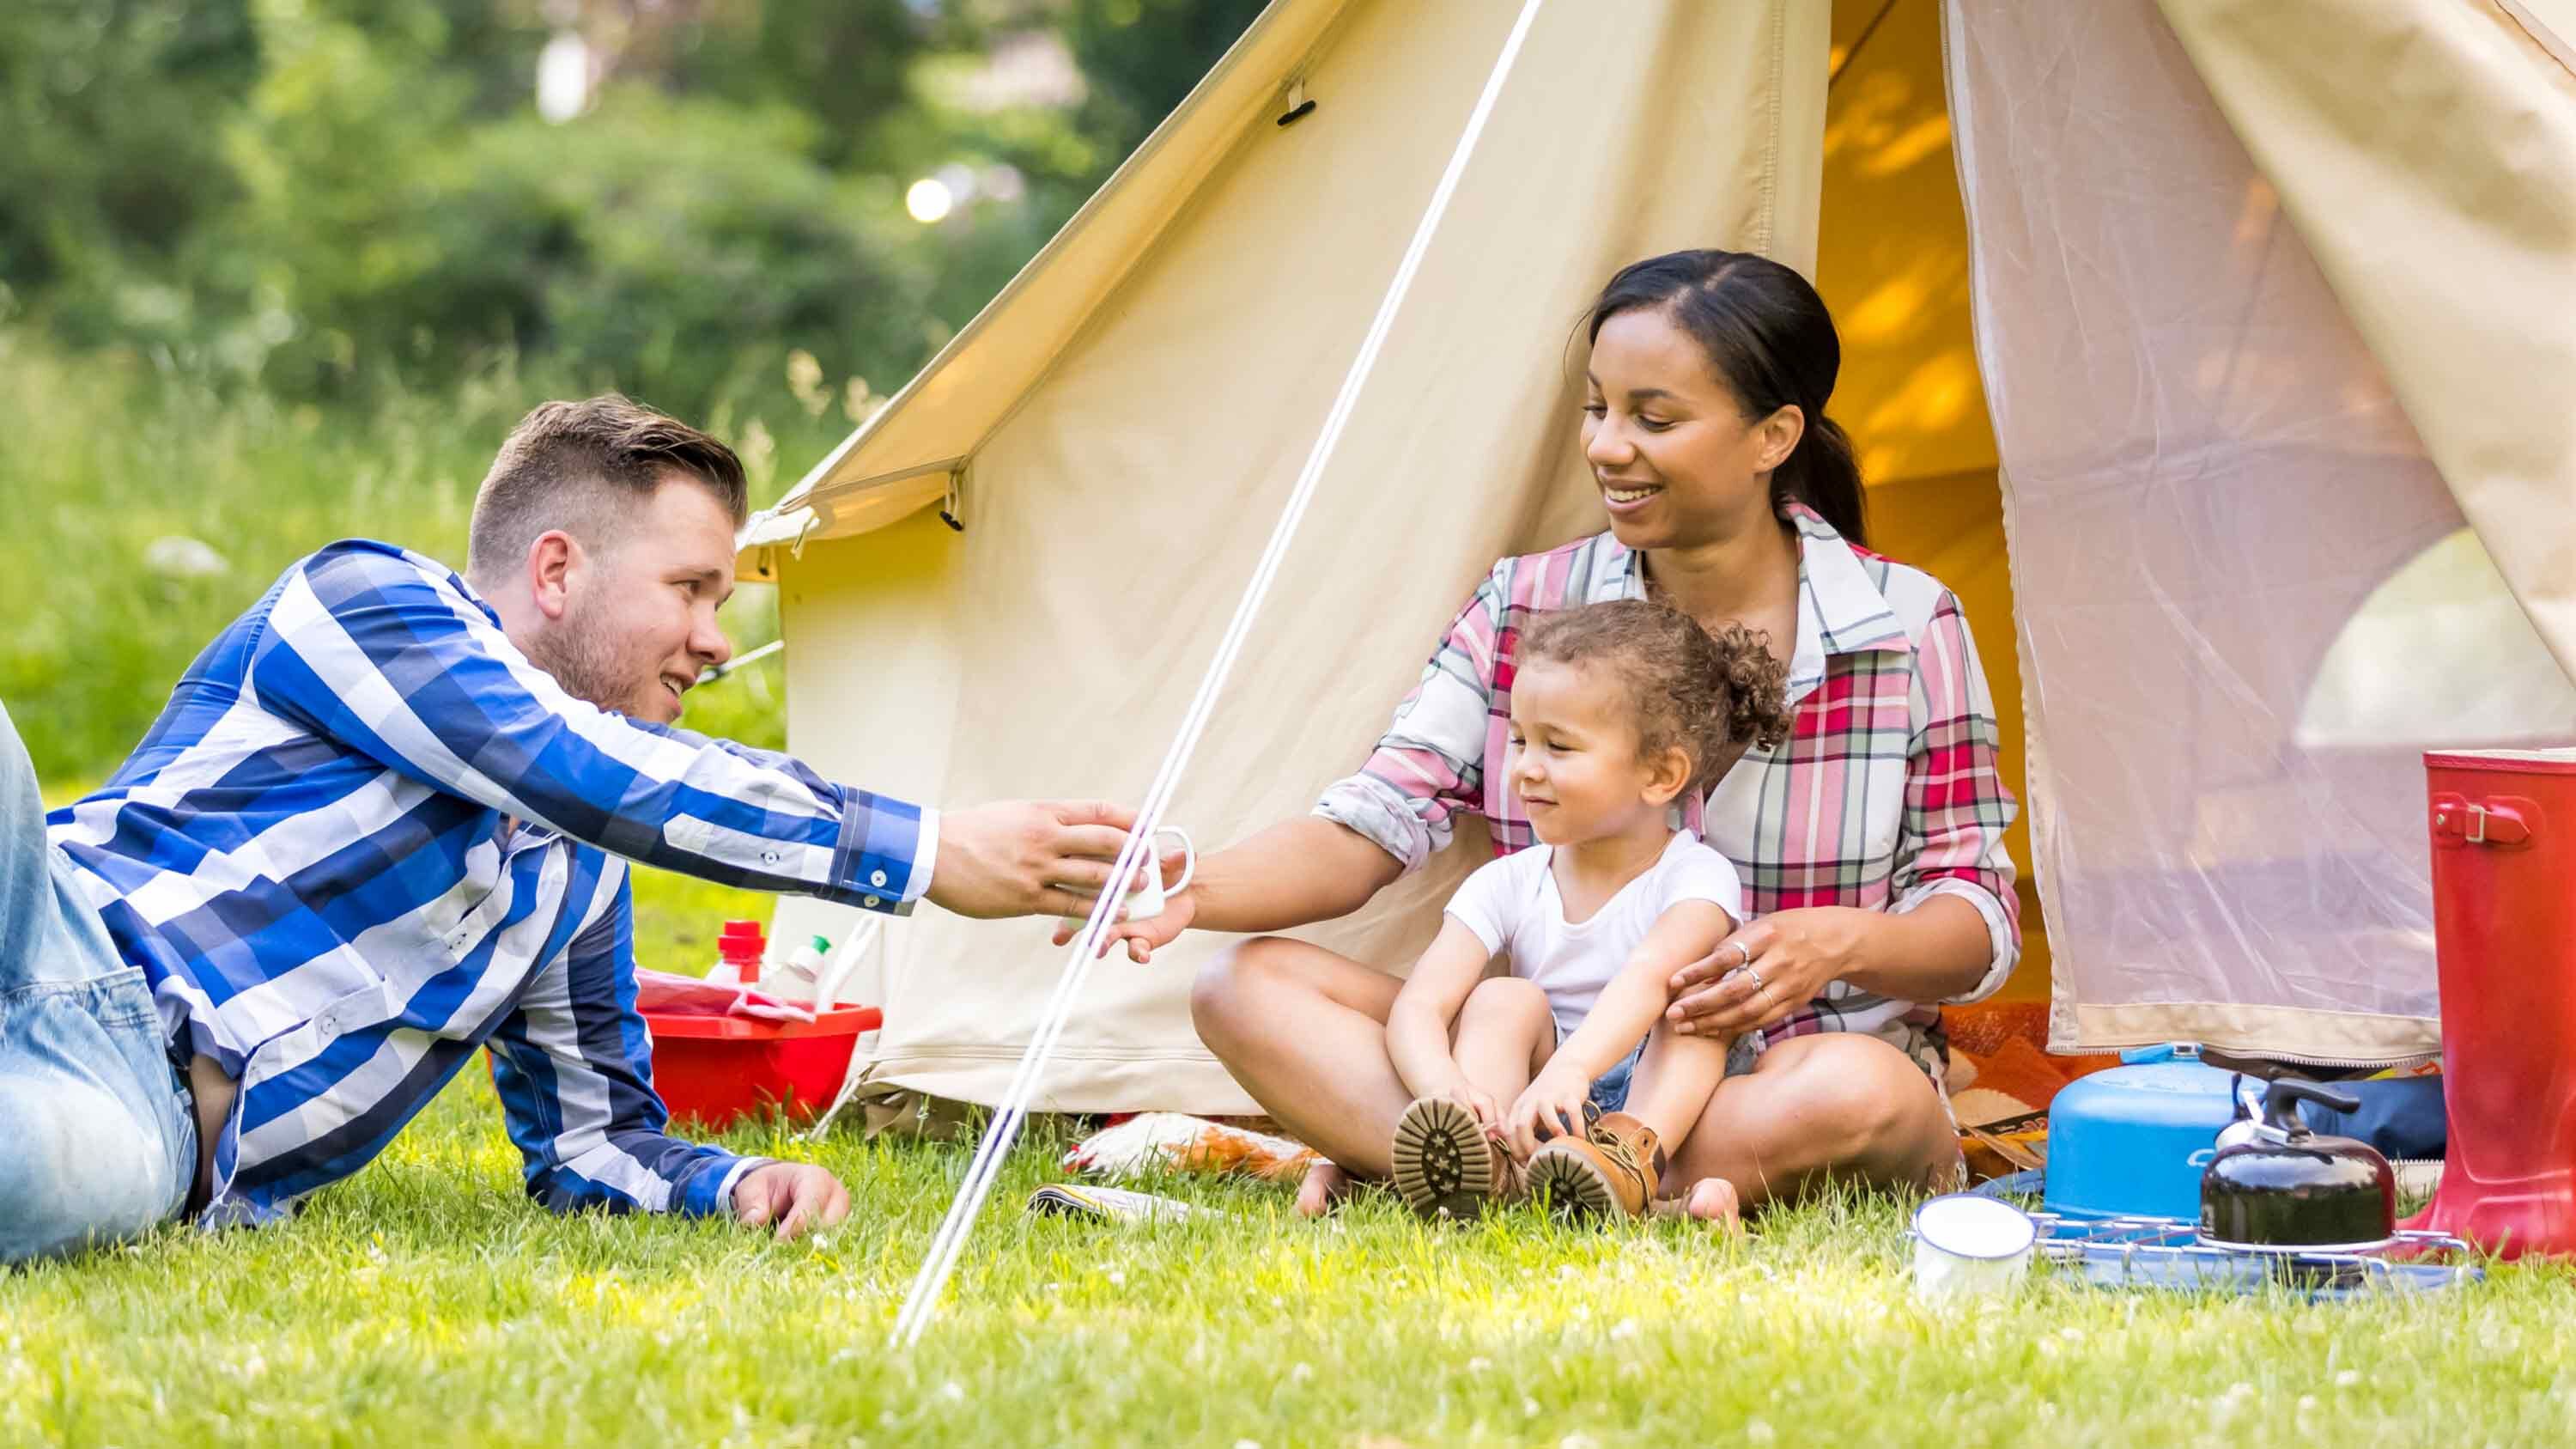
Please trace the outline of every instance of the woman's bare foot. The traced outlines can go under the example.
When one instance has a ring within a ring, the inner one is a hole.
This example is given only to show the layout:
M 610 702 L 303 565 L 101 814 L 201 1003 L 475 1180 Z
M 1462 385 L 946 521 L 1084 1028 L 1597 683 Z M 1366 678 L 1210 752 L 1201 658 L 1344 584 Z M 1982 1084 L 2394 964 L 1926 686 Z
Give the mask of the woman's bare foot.
M 1725 1233 L 1741 1230 L 1741 1208 L 1738 1193 L 1731 1183 L 1719 1176 L 1697 1180 L 1681 1197 L 1657 1200 L 1653 1210 L 1661 1215 L 1682 1216 L 1713 1225 Z
M 1348 1189 L 1349 1181 L 1346 1173 L 1335 1164 L 1319 1157 L 1309 1167 L 1302 1181 L 1295 1205 L 1296 1214 L 1305 1217 L 1318 1217 L 1328 1213 Z

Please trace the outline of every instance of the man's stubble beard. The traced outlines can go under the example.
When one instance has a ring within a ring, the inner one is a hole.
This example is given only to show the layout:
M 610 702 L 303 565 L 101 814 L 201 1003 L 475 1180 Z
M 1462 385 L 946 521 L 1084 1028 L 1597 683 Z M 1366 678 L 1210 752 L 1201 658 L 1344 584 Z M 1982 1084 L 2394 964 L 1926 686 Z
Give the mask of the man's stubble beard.
M 578 601 L 532 640 L 526 652 L 531 662 L 550 675 L 566 693 L 606 710 L 645 720 L 632 696 L 638 687 L 617 657 L 610 631 L 589 626 L 589 608 Z

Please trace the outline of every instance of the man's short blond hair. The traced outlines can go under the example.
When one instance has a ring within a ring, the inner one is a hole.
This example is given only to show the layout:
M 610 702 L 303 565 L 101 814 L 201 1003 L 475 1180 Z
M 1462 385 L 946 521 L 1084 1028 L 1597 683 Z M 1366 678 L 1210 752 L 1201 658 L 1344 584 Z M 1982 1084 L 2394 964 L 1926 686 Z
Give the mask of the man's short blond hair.
M 559 528 L 593 549 L 608 546 L 632 506 L 646 501 L 675 472 L 708 489 L 739 528 L 748 516 L 748 494 L 743 466 L 734 451 L 710 435 L 613 392 L 581 401 L 548 401 L 528 413 L 507 437 L 477 493 L 469 526 L 468 575 L 517 568 L 537 537 Z

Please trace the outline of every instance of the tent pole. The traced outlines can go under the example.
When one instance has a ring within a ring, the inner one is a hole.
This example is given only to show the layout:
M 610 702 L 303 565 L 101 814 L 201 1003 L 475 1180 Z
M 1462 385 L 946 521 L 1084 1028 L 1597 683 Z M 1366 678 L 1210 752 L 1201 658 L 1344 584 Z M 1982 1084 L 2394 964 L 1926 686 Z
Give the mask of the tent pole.
M 1146 861 L 1160 822 L 1303 518 L 1321 476 L 1332 458 L 1543 0 L 1525 0 L 1346 376 L 1233 617 L 1108 879 L 1072 949 L 1067 965 L 896 1320 L 892 1341 L 900 1348 L 919 1342 L 1028 1111 L 1030 1101 L 1124 893 L 1119 889 Z

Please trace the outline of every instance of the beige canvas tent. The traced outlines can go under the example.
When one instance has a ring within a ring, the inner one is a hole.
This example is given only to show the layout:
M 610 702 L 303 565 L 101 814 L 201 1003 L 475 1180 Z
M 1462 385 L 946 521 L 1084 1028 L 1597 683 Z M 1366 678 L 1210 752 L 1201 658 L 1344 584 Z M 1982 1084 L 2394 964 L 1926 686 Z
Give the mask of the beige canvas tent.
M 1594 287 L 1621 262 L 1684 245 L 1758 249 L 1812 272 L 1843 326 L 1847 363 L 1834 408 L 1862 449 L 1881 550 L 1931 569 L 1961 593 L 2002 704 L 2031 946 L 2007 994 L 2051 999 L 2053 1046 L 2098 1048 L 2176 1036 L 2273 1054 L 2381 1060 L 2430 1052 L 2436 1027 L 2415 747 L 2576 737 L 2576 71 L 2576 0 L 2104 0 L 2072 7 L 1975 0 L 1625 0 L 1617 9 L 1545 4 L 1173 814 L 1210 846 L 1297 809 L 1360 758 L 1472 581 L 1498 553 L 1549 546 L 1599 525 L 1577 452 L 1574 324 Z M 928 800 L 1142 793 L 1514 14 L 1484 0 L 1278 0 L 1082 213 L 911 384 L 744 535 L 742 575 L 780 585 L 791 748 L 835 776 Z M 1062 960 L 1041 922 L 971 924 L 929 910 L 888 927 L 869 971 L 889 1019 L 869 1062 L 878 1079 L 957 1099 L 998 1097 Z M 1063 1110 L 1250 1110 L 1189 1029 L 1185 991 L 1209 940 L 1095 974 L 1038 1105 Z M 1449 858 L 1316 938 L 1399 964 L 1485 843 L 1467 830 Z M 778 934 L 849 927 L 832 907 L 786 902 Z

